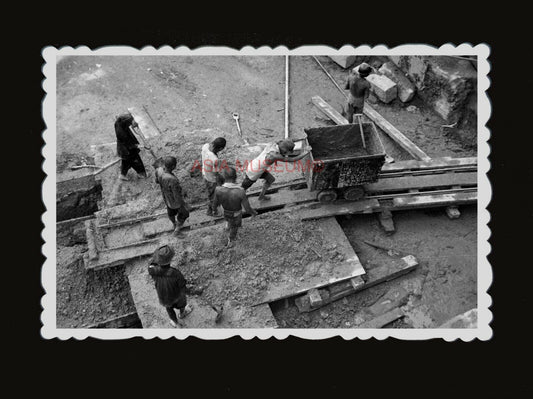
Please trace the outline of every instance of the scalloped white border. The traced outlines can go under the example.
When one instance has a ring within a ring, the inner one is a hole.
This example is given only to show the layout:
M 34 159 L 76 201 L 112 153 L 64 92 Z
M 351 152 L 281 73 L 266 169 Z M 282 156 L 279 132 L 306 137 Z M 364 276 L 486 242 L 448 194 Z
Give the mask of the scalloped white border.
M 338 50 L 327 46 L 302 46 L 290 51 L 286 46 L 254 48 L 248 45 L 239 50 L 226 47 L 203 47 L 192 50 L 184 46 L 176 48 L 164 45 L 158 49 L 149 46 L 139 49 L 123 46 L 109 46 L 92 50 L 85 46 L 56 48 L 47 46 L 42 52 L 45 63 L 41 69 L 45 77 L 42 86 L 46 94 L 42 110 L 47 129 L 43 132 L 45 143 L 42 153 L 45 159 L 43 169 L 47 176 L 42 187 L 43 201 L 47 209 L 41 218 L 45 226 L 42 236 L 45 241 L 42 250 L 46 258 L 42 271 L 42 283 L 46 293 L 41 300 L 43 311 L 40 318 L 43 323 L 41 331 L 42 337 L 46 339 L 58 338 L 63 340 L 71 338 L 82 339 L 89 337 L 104 339 L 120 339 L 140 336 L 149 339 L 156 337 L 165 339 L 175 337 L 182 339 L 193 336 L 205 339 L 224 339 L 237 335 L 246 340 L 256 337 L 263 340 L 272 337 L 283 339 L 291 335 L 308 339 L 322 339 L 337 336 L 347 339 L 357 338 L 362 339 L 376 338 L 382 340 L 391 337 L 408 340 L 424 340 L 434 338 L 442 338 L 449 342 L 458 339 L 469 341 L 474 339 L 489 340 L 492 336 L 491 322 L 493 314 L 489 309 L 493 301 L 487 291 L 493 279 L 492 270 L 487 258 L 491 248 L 488 242 L 491 232 L 487 225 L 491 214 L 486 210 L 492 195 L 491 185 L 486 174 L 490 168 L 488 158 L 490 151 L 488 141 L 490 133 L 486 125 L 491 113 L 491 105 L 486 92 L 490 85 L 489 77 L 490 65 L 488 59 L 490 51 L 489 45 L 464 43 L 458 46 L 446 43 L 439 48 L 421 44 L 407 44 L 390 49 L 384 45 L 373 46 L 363 45 L 356 47 L 345 45 Z M 478 328 L 474 329 L 60 329 L 56 328 L 56 142 L 56 71 L 57 57 L 74 55 L 235 55 L 288 55 L 476 55 L 478 59 L 478 288 Z

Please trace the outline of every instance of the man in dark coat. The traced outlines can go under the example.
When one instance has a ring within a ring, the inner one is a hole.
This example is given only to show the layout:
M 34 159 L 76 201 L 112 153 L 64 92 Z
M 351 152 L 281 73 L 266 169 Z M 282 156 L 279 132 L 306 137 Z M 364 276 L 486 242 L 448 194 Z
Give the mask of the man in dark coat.
M 372 69 L 367 63 L 363 63 L 351 71 L 344 89 L 349 89 L 349 94 L 345 109 L 343 113 L 349 123 L 353 123 L 353 114 L 363 114 L 364 103 L 365 99 L 369 96 L 371 85 L 365 78 L 371 73 Z
M 182 227 L 185 221 L 189 216 L 188 207 L 183 198 L 182 188 L 181 187 L 178 178 L 171 172 L 175 169 L 177 162 L 176 158 L 172 156 L 167 156 L 159 160 L 154 165 L 156 168 L 156 181 L 160 186 L 164 201 L 167 207 L 167 214 L 174 227 L 174 234 L 179 237 L 183 237 Z
M 186 281 L 182 273 L 177 269 L 170 266 L 171 261 L 174 255 L 173 249 L 166 245 L 156 250 L 148 270 L 154 281 L 160 304 L 165 307 L 170 318 L 170 321 L 173 327 L 177 327 L 178 322 L 174 308 L 179 310 L 178 318 L 182 319 L 192 311 L 192 306 L 187 305 L 186 288 Z
M 120 179 L 128 181 L 127 174 L 130 168 L 133 168 L 141 177 L 147 177 L 145 167 L 139 154 L 140 150 L 138 141 L 130 129 L 130 126 L 135 127 L 138 125 L 134 120 L 132 115 L 128 113 L 118 116 L 114 124 L 117 141 L 117 155 L 122 159 Z

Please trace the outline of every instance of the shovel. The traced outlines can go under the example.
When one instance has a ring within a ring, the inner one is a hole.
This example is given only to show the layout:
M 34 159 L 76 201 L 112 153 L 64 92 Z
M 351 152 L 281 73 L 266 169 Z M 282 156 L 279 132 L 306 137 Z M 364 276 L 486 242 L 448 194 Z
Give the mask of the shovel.
M 235 112 L 232 115 L 233 119 L 235 120 L 240 137 L 243 139 L 246 145 L 249 145 L 248 141 L 243 137 L 242 132 L 240 125 L 239 118 L 240 120 L 239 114 Z

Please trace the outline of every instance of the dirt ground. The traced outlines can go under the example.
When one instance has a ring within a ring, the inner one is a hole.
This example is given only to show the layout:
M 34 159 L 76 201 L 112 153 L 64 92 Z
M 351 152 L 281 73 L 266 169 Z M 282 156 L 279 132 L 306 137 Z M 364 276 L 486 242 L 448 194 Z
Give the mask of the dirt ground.
M 80 245 L 73 246 L 58 246 L 57 253 L 57 294 L 56 307 L 58 328 L 85 328 L 107 320 L 127 314 L 135 311 L 129 287 L 125 277 L 123 267 L 119 267 L 100 271 L 86 271 L 82 259 L 83 253 L 87 250 L 86 246 Z
M 278 140 L 283 137 L 284 121 L 284 57 L 103 57 L 66 57 L 57 64 L 57 157 L 58 175 L 83 161 L 89 162 L 112 158 L 115 139 L 113 125 L 114 117 L 132 106 L 145 107 L 162 133 L 161 140 L 152 144 L 158 155 L 175 155 L 178 159 L 178 174 L 192 204 L 206 200 L 201 175 L 188 173 L 193 161 L 199 157 L 201 144 L 223 135 L 228 141 L 227 151 L 221 155 L 230 159 L 242 148 L 243 140 L 239 137 L 231 112 L 238 112 L 244 136 L 253 144 Z M 119 269 L 110 269 L 108 276 L 90 276 L 69 256 L 58 256 L 58 326 L 83 326 L 130 311 L 132 306 L 126 281 Z M 343 97 L 311 57 L 291 57 L 290 106 L 290 133 L 293 138 L 303 137 L 303 128 L 333 125 L 311 102 L 311 96 L 318 95 L 340 111 L 343 103 Z M 388 105 L 374 104 L 375 109 L 431 156 L 476 156 L 475 148 L 442 133 L 440 126 L 445 123 L 416 99 L 410 104 L 417 107 L 414 112 L 407 111 L 406 106 L 396 101 Z M 468 306 L 475 307 L 475 274 L 473 280 L 466 278 L 460 292 L 464 297 L 446 296 L 458 281 L 448 278 L 449 284 L 438 284 L 434 287 L 440 299 L 431 297 L 432 278 L 423 284 L 427 292 L 421 299 L 428 308 L 427 314 L 435 324 L 447 315 L 454 316 L 456 311 L 468 307 L 463 302 L 467 297 Z M 395 216 L 396 223 L 403 219 L 417 227 L 402 235 L 400 231 L 392 238 L 408 248 L 413 239 L 425 240 L 427 258 L 462 256 L 464 248 L 447 248 L 439 254 L 437 249 L 443 240 L 437 231 L 440 225 L 433 223 L 424 235 L 417 235 L 430 220 L 410 213 Z M 153 212 L 161 208 L 159 193 L 150 181 L 142 182 L 135 179 L 118 188 L 115 204 L 125 203 L 131 199 L 145 201 Z M 329 312 L 339 312 L 339 319 L 326 318 L 329 324 L 346 323 L 340 314 L 358 309 L 366 295 L 378 295 L 365 293 L 331 305 Z M 280 314 L 280 320 L 298 327 L 324 325 L 327 321 L 312 314 L 307 316 L 295 315 L 292 321 Z M 397 160 L 410 159 L 409 155 L 380 131 L 387 153 Z M 342 86 L 348 73 L 326 57 L 318 58 Z M 466 213 L 452 225 L 471 228 L 476 216 L 469 218 Z M 342 223 L 349 237 L 351 229 L 361 225 L 358 218 Z M 105 154 L 96 159 L 92 146 L 109 144 Z M 112 180 L 118 175 L 118 166 L 109 170 L 110 187 L 117 189 Z M 426 268 L 429 276 L 438 265 L 428 261 Z M 142 156 L 147 166 L 153 161 L 144 150 Z M 464 239 L 475 247 L 475 233 Z M 74 251 L 69 248 L 58 248 L 58 254 Z M 448 225 L 441 212 L 440 217 L 433 219 Z M 385 289 L 380 286 L 372 290 L 378 293 Z M 421 256 L 419 249 L 414 255 Z

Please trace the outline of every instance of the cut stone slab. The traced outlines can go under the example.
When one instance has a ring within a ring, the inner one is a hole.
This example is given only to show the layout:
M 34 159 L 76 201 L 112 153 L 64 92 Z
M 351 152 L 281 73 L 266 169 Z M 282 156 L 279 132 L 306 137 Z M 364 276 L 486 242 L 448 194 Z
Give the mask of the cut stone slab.
M 397 85 L 390 79 L 384 75 L 370 74 L 366 79 L 371 85 L 371 91 L 384 103 L 389 103 L 394 100 L 397 96 Z
M 380 67 L 379 72 L 387 77 L 397 84 L 398 89 L 398 97 L 403 103 L 411 101 L 416 93 L 416 87 L 405 75 L 393 62 L 386 62 Z
M 357 56 L 328 56 L 328 57 L 340 66 L 345 69 L 351 66 L 356 62 L 357 58 Z

